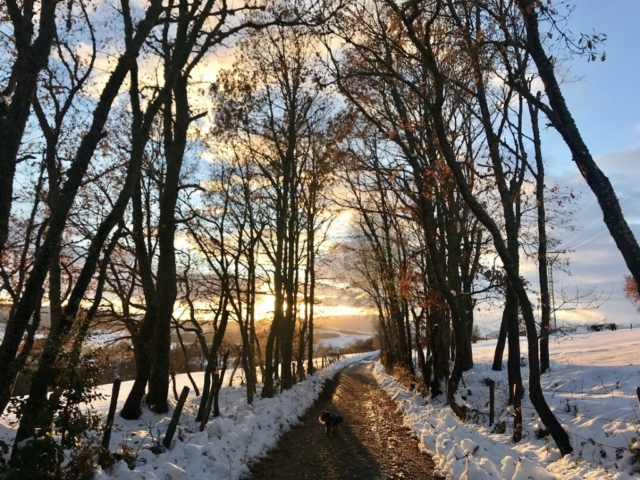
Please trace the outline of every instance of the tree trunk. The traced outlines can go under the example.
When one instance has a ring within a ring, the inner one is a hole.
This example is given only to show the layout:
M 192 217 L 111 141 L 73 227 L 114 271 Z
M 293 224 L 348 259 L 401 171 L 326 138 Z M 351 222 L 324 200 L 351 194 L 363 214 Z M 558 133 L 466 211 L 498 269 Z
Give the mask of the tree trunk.
M 493 363 L 492 370 L 497 371 L 502 371 L 502 363 L 507 336 L 509 316 L 508 315 L 508 309 L 506 303 L 505 304 L 501 322 L 495 350 Z
M 263 387 L 261 393 L 261 398 L 270 398 L 274 396 L 274 354 L 276 349 L 275 346 L 277 333 L 279 329 L 279 318 L 281 315 L 281 307 L 279 312 L 276 304 L 276 311 L 274 314 L 274 319 L 269 332 L 265 348 L 265 363 L 263 383 Z M 276 364 L 275 369 L 278 369 Z
M 180 327 L 176 324 L 176 335 L 178 339 L 181 349 L 185 363 L 185 370 L 187 375 L 194 390 L 196 396 L 200 396 L 200 392 L 198 387 L 191 373 L 190 360 L 181 335 L 180 332 Z
M 44 294 L 44 290 L 42 290 L 37 300 L 36 307 L 32 321 L 27 330 L 27 335 L 25 339 L 24 344 L 19 354 L 11 364 L 0 370 L 0 378 L 2 381 L 3 390 L 0 390 L 0 415 L 4 412 L 11 398 L 12 391 L 16 378 L 24 366 L 28 358 L 34 344 L 35 334 L 40 324 L 41 320 L 42 298 Z
M 136 362 L 136 378 L 133 386 L 120 413 L 123 419 L 138 419 L 141 413 L 141 402 L 144 397 L 151 370 L 152 359 L 151 353 L 153 333 L 157 319 L 158 302 L 150 261 L 145 242 L 143 220 L 141 183 L 139 178 L 132 199 L 132 234 L 146 306 L 146 311 L 142 323 L 136 332 L 131 332 L 133 340 L 134 354 Z
M 541 42 L 538 17 L 535 0 L 517 0 L 516 2 L 521 12 L 526 30 L 528 50 L 537 67 L 538 73 L 544 85 L 551 109 L 546 108 L 544 111 L 556 130 L 560 133 L 571 152 L 573 159 L 587 183 L 595 195 L 600 205 L 605 223 L 638 286 L 638 290 L 640 294 L 640 247 L 623 214 L 617 197 L 609 180 L 594 161 L 567 106 L 554 72 L 552 60 L 547 55 Z
M 202 421 L 204 417 L 207 403 L 209 402 L 209 396 L 211 392 L 210 383 L 211 385 L 211 377 L 215 370 L 218 364 L 217 359 L 218 351 L 224 338 L 228 321 L 229 314 L 226 309 L 222 311 L 220 323 L 215 332 L 211 347 L 209 351 L 209 356 L 207 366 L 205 372 L 205 382 L 203 388 L 203 394 L 200 402 L 200 406 L 196 418 L 197 421 Z
M 53 41 L 56 35 L 56 9 L 58 2 L 54 0 L 41 0 L 38 14 L 39 20 L 38 35 L 32 44 L 34 30 L 33 23 L 34 10 L 21 12 L 17 2 L 6 2 L 8 16 L 13 27 L 16 55 L 8 85 L 0 94 L 2 98 L 2 115 L 0 115 L 0 255 L 4 250 L 9 232 L 9 224 L 13 199 L 13 187 L 18 155 L 23 139 L 24 131 L 30 114 L 32 98 L 35 94 L 40 73 L 47 65 Z M 4 98 L 11 96 L 10 106 L 6 106 Z
M 540 323 L 540 362 L 541 374 L 545 373 L 550 367 L 549 350 L 549 343 L 551 311 L 548 271 L 549 265 L 548 259 L 545 202 L 545 174 L 538 120 L 538 109 L 529 103 L 529 109 L 532 127 L 536 166 L 536 192 L 538 239 L 538 271 L 540 287 L 541 314 Z
M 5 335 L 0 346 L 0 365 L 7 366 L 15 359 L 22 337 L 31 318 L 55 252 L 59 247 L 67 218 L 95 150 L 103 135 L 103 129 L 109 114 L 112 103 L 119 92 L 121 86 L 144 41 L 156 22 L 161 12 L 161 0 L 153 0 L 143 20 L 138 23 L 135 39 L 119 59 L 103 90 L 98 103 L 94 111 L 92 124 L 81 142 L 71 166 L 67 172 L 67 180 L 60 192 L 59 198 L 49 217 L 48 231 L 47 236 L 35 258 L 30 276 L 25 285 L 24 293 L 16 308 L 15 315 L 6 325 Z M 9 368 L 2 368 L 0 375 L 0 392 L 10 391 L 16 372 Z
M 314 353 L 314 316 L 315 294 L 315 283 L 316 279 L 315 264 L 315 235 L 313 221 L 308 233 L 308 248 L 310 252 L 308 270 L 309 268 L 309 305 L 308 328 L 308 342 L 307 373 L 310 375 L 314 373 L 314 367 L 313 363 Z
M 164 141 L 166 156 L 166 171 L 160 201 L 160 216 L 158 230 L 159 257 L 158 261 L 157 288 L 159 309 L 153 338 L 152 365 L 147 402 L 151 410 L 157 413 L 165 413 L 168 409 L 167 401 L 168 397 L 171 341 L 171 323 L 177 292 L 177 281 L 175 252 L 176 208 L 180 186 L 180 177 L 187 140 L 187 133 L 190 122 L 186 78 L 181 77 L 176 79 L 173 87 L 175 114 L 172 114 L 172 103 L 170 98 L 165 104 L 164 119 Z M 170 58 L 166 58 L 167 65 L 164 69 L 167 73 L 171 72 Z
M 134 346 L 134 353 L 136 364 L 136 374 L 134 383 L 126 399 L 120 414 L 121 417 L 127 420 L 131 420 L 138 419 L 142 413 L 141 404 L 145 394 L 147 382 L 151 371 L 151 357 L 150 353 L 149 342 L 133 342 L 139 344 Z

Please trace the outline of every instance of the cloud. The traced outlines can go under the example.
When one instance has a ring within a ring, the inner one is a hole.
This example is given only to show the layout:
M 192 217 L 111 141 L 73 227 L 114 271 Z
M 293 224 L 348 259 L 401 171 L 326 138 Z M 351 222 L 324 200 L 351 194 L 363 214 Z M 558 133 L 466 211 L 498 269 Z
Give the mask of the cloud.
M 633 149 L 601 155 L 595 158 L 595 161 L 602 170 L 613 174 L 622 172 L 627 180 L 636 182 L 638 179 L 629 178 L 630 175 L 640 173 L 640 148 Z M 633 128 L 636 129 L 640 126 L 640 123 Z
M 601 295 L 599 308 L 586 308 L 582 305 L 567 305 L 557 312 L 558 321 L 582 324 L 600 322 L 605 320 L 622 324 L 640 323 L 640 315 L 626 299 L 623 292 L 623 278 L 629 272 L 602 218 L 602 212 L 594 196 L 573 164 L 571 169 L 557 171 L 557 175 L 547 180 L 547 185 L 557 184 L 583 191 L 584 195 L 578 197 L 572 207 L 576 213 L 572 222 L 576 229 L 570 230 L 559 224 L 553 233 L 563 243 L 556 250 L 569 249 L 568 257 L 570 261 L 567 272 L 555 266 L 553 272 L 556 306 L 562 302 L 563 290 L 567 297 L 589 293 L 593 296 Z M 637 239 L 640 240 L 640 184 L 638 180 L 640 172 L 640 148 L 599 155 L 595 160 L 611 181 L 618 196 L 625 216 Z M 496 329 L 501 310 L 487 312 L 478 312 L 477 318 L 481 324 Z M 531 291 L 539 292 L 537 273 L 530 265 L 523 265 L 522 273 L 531 284 Z M 536 299 L 533 292 L 530 297 L 535 303 Z

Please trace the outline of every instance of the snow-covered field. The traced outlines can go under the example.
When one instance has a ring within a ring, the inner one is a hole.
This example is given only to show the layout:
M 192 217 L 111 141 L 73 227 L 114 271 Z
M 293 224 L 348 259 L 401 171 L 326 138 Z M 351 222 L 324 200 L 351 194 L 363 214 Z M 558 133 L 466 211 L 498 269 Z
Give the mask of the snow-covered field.
M 338 330 L 326 329 L 315 329 L 316 334 L 324 334 L 328 337 L 318 339 L 318 344 L 328 347 L 338 348 L 342 348 L 357 341 L 366 340 L 370 339 L 373 335 L 368 333 L 348 332 Z
M 506 406 L 507 396 L 506 370 L 495 372 L 491 370 L 495 341 L 474 344 L 475 367 L 464 375 L 464 381 L 460 386 L 458 401 L 478 412 L 478 424 L 459 422 L 451 410 L 443 406 L 444 398 L 427 404 L 389 376 L 377 365 L 374 373 L 379 382 L 398 404 L 398 411 L 404 414 L 405 423 L 413 429 L 424 450 L 433 455 L 439 472 L 448 478 L 466 480 L 500 479 L 517 480 L 636 478 L 640 470 L 640 457 L 633 454 L 632 449 L 640 449 L 640 412 L 636 390 L 640 383 L 640 329 L 610 332 L 584 333 L 554 339 L 551 343 L 551 371 L 543 376 L 542 382 L 547 401 L 571 437 L 574 453 L 562 459 L 552 439 L 536 439 L 533 432 L 542 426 L 526 395 L 523 405 L 524 439 L 516 445 L 511 442 L 513 420 Z M 496 381 L 496 422 L 506 422 L 507 430 L 504 434 L 493 433 L 493 427 L 489 427 L 489 389 L 483 382 L 487 377 Z M 522 370 L 526 390 L 528 370 L 525 366 Z M 524 338 L 521 345 L 522 351 L 526 356 Z

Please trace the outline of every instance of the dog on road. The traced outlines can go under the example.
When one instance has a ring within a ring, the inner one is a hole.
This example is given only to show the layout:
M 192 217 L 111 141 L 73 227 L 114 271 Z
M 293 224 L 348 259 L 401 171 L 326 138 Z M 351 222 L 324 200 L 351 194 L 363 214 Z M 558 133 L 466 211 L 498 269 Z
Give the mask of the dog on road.
M 325 424 L 325 432 L 328 436 L 333 429 L 335 433 L 339 433 L 339 424 L 343 422 L 343 418 L 339 414 L 334 414 L 328 411 L 323 411 L 319 418 L 319 422 Z

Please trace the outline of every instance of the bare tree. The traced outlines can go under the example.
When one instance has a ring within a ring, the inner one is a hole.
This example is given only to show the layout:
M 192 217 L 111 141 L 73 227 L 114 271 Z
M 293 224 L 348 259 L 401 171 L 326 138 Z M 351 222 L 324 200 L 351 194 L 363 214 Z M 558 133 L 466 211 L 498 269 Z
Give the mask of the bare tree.
M 281 388 L 290 388 L 294 380 L 292 373 L 299 288 L 299 274 L 305 249 L 314 244 L 304 244 L 303 235 L 310 230 L 305 226 L 305 199 L 302 192 L 319 172 L 317 168 L 321 159 L 315 156 L 320 150 L 313 145 L 324 121 L 326 105 L 319 90 L 311 83 L 315 66 L 312 41 L 301 28 L 279 26 L 253 33 L 240 45 L 244 55 L 233 71 L 225 72 L 216 83 L 214 93 L 218 103 L 217 119 L 220 129 L 231 133 L 235 138 L 236 151 L 252 161 L 260 170 L 260 181 L 264 182 L 263 194 L 269 196 L 268 211 L 260 213 L 271 221 L 259 240 L 272 268 L 272 289 L 274 297 L 274 316 L 265 347 L 265 375 L 262 397 L 274 395 L 274 379 L 281 363 Z M 315 255 L 315 248 L 306 254 Z M 316 171 L 310 170 L 316 161 Z M 321 181 L 320 174 L 314 181 Z
M 47 65 L 51 49 L 56 33 L 56 1 L 52 0 L 18 2 L 17 0 L 7 0 L 6 7 L 12 30 L 6 35 L 13 40 L 13 47 L 16 53 L 8 79 L 0 94 L 0 254 L 4 249 L 9 233 L 9 225 L 13 199 L 14 179 L 24 132 L 31 110 L 31 101 L 35 94 L 40 73 Z M 38 34 L 34 38 L 34 19 L 38 20 Z
M 636 283 L 640 283 L 640 247 L 623 214 L 617 197 L 609 180 L 595 162 L 573 118 L 564 98 L 555 71 L 552 55 L 546 52 L 543 43 L 543 35 L 540 31 L 540 19 L 555 24 L 556 11 L 553 5 L 545 5 L 533 0 L 516 0 L 520 16 L 519 23 L 524 29 L 512 30 L 503 22 L 498 23 L 504 32 L 504 42 L 508 45 L 526 49 L 535 64 L 537 72 L 545 87 L 547 103 L 530 91 L 527 85 L 523 83 L 515 71 L 509 70 L 508 80 L 530 103 L 536 105 L 545 115 L 553 126 L 560 134 L 571 152 L 573 160 L 576 164 L 581 174 L 597 198 L 603 213 L 603 218 Z M 591 37 L 582 43 L 581 51 L 595 58 L 593 51 L 597 46 L 599 38 Z
M 67 221 L 68 214 L 71 209 L 97 145 L 103 136 L 103 132 L 112 104 L 131 66 L 131 59 L 135 59 L 142 45 L 161 13 L 160 2 L 156 1 L 150 4 L 144 18 L 138 23 L 136 31 L 124 52 L 119 58 L 103 89 L 94 111 L 90 126 L 74 153 L 73 160 L 66 173 L 66 180 L 60 190 L 47 221 L 47 234 L 34 260 L 32 270 L 25 284 L 24 293 L 16 307 L 14 316 L 7 324 L 6 332 L 0 347 L 0 363 L 3 367 L 0 377 L 0 391 L 2 396 L 8 395 L 17 372 L 10 366 L 15 358 L 22 336 L 34 311 L 52 261 L 56 256 Z M 109 228 L 100 244 L 96 243 L 70 298 L 60 321 L 49 337 L 33 382 L 27 408 L 33 415 L 28 414 L 23 417 L 17 439 L 30 437 L 31 430 L 47 423 L 47 416 L 34 414 L 44 408 L 47 387 L 52 378 L 50 371 L 61 348 L 61 341 L 72 324 L 79 307 L 80 302 L 95 270 L 102 244 L 111 228 Z M 124 12 L 128 11 L 128 4 L 124 3 Z

